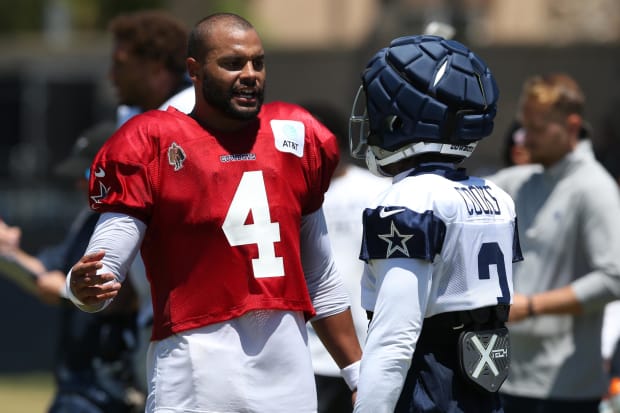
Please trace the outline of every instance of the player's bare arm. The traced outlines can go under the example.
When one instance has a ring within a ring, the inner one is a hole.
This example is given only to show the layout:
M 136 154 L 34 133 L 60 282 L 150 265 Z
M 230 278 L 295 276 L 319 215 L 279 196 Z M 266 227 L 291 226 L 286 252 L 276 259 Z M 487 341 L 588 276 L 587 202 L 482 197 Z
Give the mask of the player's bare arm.
M 316 331 L 326 348 L 336 363 L 341 369 L 361 359 L 361 348 L 356 336 L 352 321 L 351 310 L 347 310 L 337 314 L 319 319 L 312 322 L 313 327 Z
M 343 311 L 343 312 L 316 320 L 312 322 L 313 327 L 326 348 L 336 363 L 342 371 L 342 375 L 352 391 L 352 403 L 355 403 L 357 387 L 358 367 L 362 352 L 361 347 L 356 335 L 350 309 Z
M 60 303 L 62 298 L 65 298 L 66 274 L 60 271 L 55 270 L 53 271 L 45 272 L 39 275 L 36 280 L 37 291 L 37 296 L 44 302 L 51 305 L 56 305 Z
M 564 287 L 539 293 L 529 296 L 517 293 L 513 296 L 513 304 L 511 305 L 509 321 L 514 322 L 520 321 L 530 317 L 545 314 L 581 314 L 583 310 L 582 306 L 570 284 Z
M 115 297 L 121 287 L 121 283 L 117 281 L 113 273 L 105 273 L 97 274 L 97 271 L 103 267 L 102 260 L 105 254 L 104 250 L 83 256 L 72 268 L 70 276 L 69 287 L 75 298 L 85 305 L 83 309 L 87 311 L 89 308 L 95 310 L 101 307 L 104 302 Z

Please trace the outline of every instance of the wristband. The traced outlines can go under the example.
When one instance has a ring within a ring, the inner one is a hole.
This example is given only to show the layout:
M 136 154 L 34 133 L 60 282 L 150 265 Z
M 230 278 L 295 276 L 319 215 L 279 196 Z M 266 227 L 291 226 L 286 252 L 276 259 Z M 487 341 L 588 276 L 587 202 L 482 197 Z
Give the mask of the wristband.
M 359 360 L 347 366 L 340 370 L 340 374 L 352 392 L 353 391 L 357 390 L 357 386 L 359 378 L 360 360 Z
M 532 317 L 535 315 L 533 305 L 533 301 L 531 296 L 528 296 L 527 301 L 527 318 Z
M 65 285 L 64 293 L 65 294 L 61 293 L 61 297 L 69 299 L 72 303 L 78 307 L 85 307 L 85 304 L 74 295 L 70 287 L 71 274 L 71 270 L 70 269 L 65 279 Z

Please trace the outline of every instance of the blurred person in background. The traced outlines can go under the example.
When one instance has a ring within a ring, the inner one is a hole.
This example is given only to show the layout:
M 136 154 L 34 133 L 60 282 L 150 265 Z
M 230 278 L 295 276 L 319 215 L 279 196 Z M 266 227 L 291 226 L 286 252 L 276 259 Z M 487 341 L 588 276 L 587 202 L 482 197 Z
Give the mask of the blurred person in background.
M 134 115 L 152 109 L 166 109 L 171 105 L 185 113 L 190 113 L 195 101 L 193 88 L 186 69 L 185 62 L 187 51 L 188 28 L 174 16 L 164 11 L 156 10 L 142 10 L 116 16 L 110 22 L 108 28 L 113 38 L 113 45 L 109 75 L 116 92 L 119 105 L 117 112 L 119 125 Z
M 136 340 L 137 295 L 131 285 L 121 294 L 113 306 L 98 314 L 88 314 L 78 310 L 65 296 L 65 277 L 72 265 L 84 252 L 99 215 L 86 206 L 76 218 L 62 243 L 45 248 L 35 256 L 19 249 L 20 229 L 0 222 L 0 260 L 5 260 L 33 275 L 33 289 L 43 302 L 60 306 L 60 329 L 54 366 L 55 392 L 49 413 L 122 413 L 137 412 L 143 409 L 144 394 L 137 390 L 132 365 Z M 98 150 L 115 129 L 115 122 L 102 122 L 85 131 L 75 142 L 71 155 L 54 169 L 56 175 L 75 183 L 82 191 L 87 192 L 89 167 Z M 22 277 L 21 273 L 16 275 L 6 274 L 13 278 Z
M 111 20 L 108 27 L 113 39 L 113 47 L 111 57 L 110 77 L 118 98 L 117 122 L 119 126 L 135 115 L 153 109 L 165 110 L 171 106 L 185 113 L 189 113 L 194 106 L 195 101 L 194 90 L 185 65 L 189 29 L 174 16 L 164 11 L 156 10 L 142 10 L 119 15 Z M 153 315 L 150 288 L 141 257 L 138 253 L 131 267 L 132 281 L 140 298 L 140 310 L 138 319 L 139 333 L 139 341 L 135 368 L 138 375 L 141 390 L 147 392 L 146 375 L 146 354 L 150 340 Z
M 507 375 L 510 356 L 509 333 L 505 326 L 512 297 L 512 263 L 521 259 L 513 200 L 505 192 L 488 180 L 469 175 L 459 164 L 471 155 L 479 141 L 490 135 L 493 129 L 499 91 L 491 70 L 474 52 L 461 43 L 434 36 L 408 36 L 394 40 L 371 58 L 362 74 L 362 83 L 353 106 L 350 130 L 351 147 L 356 157 L 365 158 L 369 170 L 376 174 L 393 177 L 391 186 L 368 205 L 363 214 L 363 236 L 360 257 L 364 262 L 361 303 L 371 318 L 362 357 L 355 413 L 425 412 L 478 413 L 503 413 L 498 391 Z
M 147 411 L 197 411 L 316 412 L 317 400 L 310 354 L 307 347 L 307 321 L 311 321 L 353 391 L 356 387 L 361 351 L 351 317 L 349 298 L 334 264 L 321 205 L 339 157 L 336 137 L 304 108 L 284 102 L 263 103 L 266 77 L 265 53 L 260 37 L 250 22 L 230 12 L 208 16 L 196 24 L 189 37 L 187 67 L 195 89 L 196 105 L 189 115 L 170 106 L 166 111 L 152 110 L 136 116 L 125 123 L 102 148 L 95 159 L 90 184 L 91 208 L 102 213 L 85 254 L 73 267 L 66 281 L 70 298 L 83 311 L 96 312 L 108 307 L 118 294 L 130 263 L 140 249 L 151 285 L 154 314 L 152 338 L 149 351 Z
M 369 319 L 361 305 L 361 276 L 364 263 L 358 258 L 360 250 L 362 231 L 362 212 L 372 199 L 391 184 L 390 178 L 381 178 L 372 174 L 365 168 L 359 167 L 350 155 L 346 118 L 339 109 L 325 102 L 308 102 L 301 105 L 309 111 L 335 134 L 338 140 L 341 157 L 333 176 L 323 204 L 323 209 L 336 264 L 351 299 L 351 312 L 360 344 L 364 342 Z M 333 360 L 309 322 L 308 327 L 308 343 L 311 353 L 317 389 L 318 405 L 318 413 L 347 413 L 353 410 L 351 399 L 352 392 L 340 374 L 340 369 Z
M 591 146 L 589 129 L 584 119 L 585 97 L 577 82 L 563 72 L 533 76 L 525 81 L 520 98 L 518 119 L 525 131 L 525 145 L 530 155 L 530 165 L 515 166 L 500 171 L 489 178 L 512 195 L 515 201 L 524 262 L 515 268 L 514 279 L 515 294 L 509 324 L 513 352 L 510 373 L 501 390 L 507 413 L 538 412 L 595 413 L 608 383 L 601 354 L 601 334 L 605 304 L 620 297 L 620 198 L 617 183 L 595 158 Z
M 525 132 L 520 123 L 515 120 L 509 126 L 508 130 L 506 131 L 504 144 L 503 155 L 504 164 L 506 167 L 526 164 L 530 162 L 530 157 L 526 147 L 525 146 Z

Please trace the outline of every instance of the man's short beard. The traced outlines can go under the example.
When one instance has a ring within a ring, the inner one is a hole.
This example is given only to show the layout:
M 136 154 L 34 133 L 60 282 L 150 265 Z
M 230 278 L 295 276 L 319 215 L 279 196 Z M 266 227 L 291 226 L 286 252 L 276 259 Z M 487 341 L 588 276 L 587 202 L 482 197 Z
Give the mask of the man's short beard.
M 234 119 L 241 120 L 248 120 L 256 118 L 262 106 L 264 99 L 264 90 L 259 91 L 256 97 L 257 101 L 257 105 L 254 110 L 244 111 L 237 110 L 231 103 L 233 97 L 232 90 L 225 90 L 221 88 L 207 76 L 204 75 L 202 91 L 203 97 L 207 103 Z

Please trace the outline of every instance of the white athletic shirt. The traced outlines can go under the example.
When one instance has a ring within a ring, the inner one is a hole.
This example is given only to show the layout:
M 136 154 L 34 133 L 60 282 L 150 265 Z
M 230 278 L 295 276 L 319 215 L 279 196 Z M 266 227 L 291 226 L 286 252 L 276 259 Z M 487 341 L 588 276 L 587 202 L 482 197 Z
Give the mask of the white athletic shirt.
M 513 200 L 493 183 L 480 178 L 466 176 L 463 172 L 444 165 L 426 165 L 414 171 L 407 171 L 395 177 L 392 187 L 381 195 L 364 213 L 364 234 L 361 257 L 367 260 L 362 282 L 362 306 L 374 313 L 363 352 L 355 411 L 373 413 L 392 412 L 400 394 L 425 318 L 441 313 L 472 309 L 496 305 L 500 302 L 510 305 L 512 294 L 512 256 L 521 257 L 515 237 L 515 214 Z

